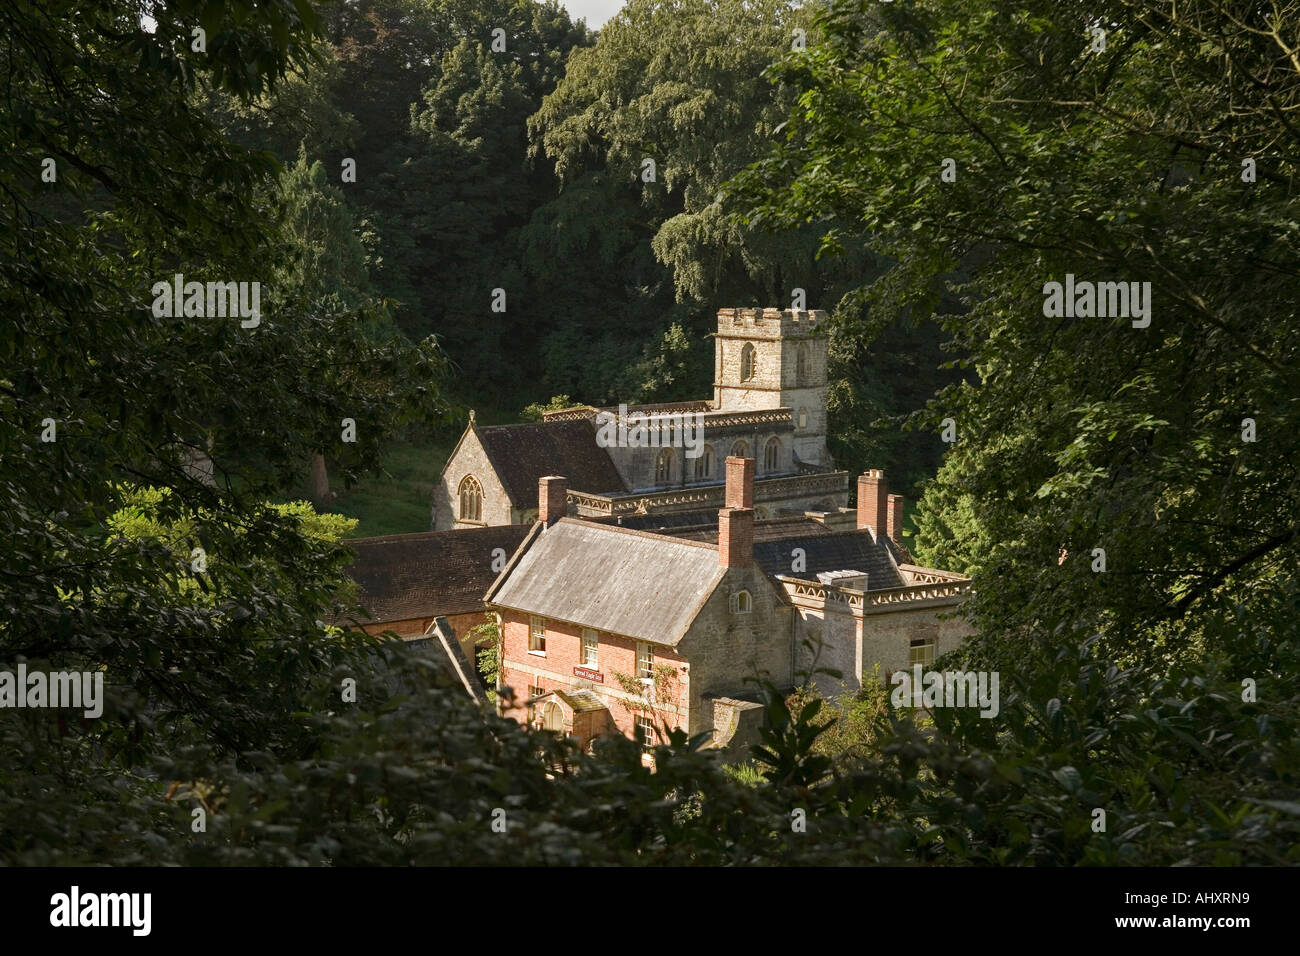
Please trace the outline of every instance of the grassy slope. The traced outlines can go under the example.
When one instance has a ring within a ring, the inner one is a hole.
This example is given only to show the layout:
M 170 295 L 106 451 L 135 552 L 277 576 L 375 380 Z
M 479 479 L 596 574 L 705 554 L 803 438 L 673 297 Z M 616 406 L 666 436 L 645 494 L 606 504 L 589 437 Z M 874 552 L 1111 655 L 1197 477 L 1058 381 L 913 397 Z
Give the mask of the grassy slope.
M 354 536 L 365 537 L 425 531 L 429 530 L 430 506 L 433 486 L 451 450 L 451 446 L 423 441 L 418 443 L 393 445 L 383 458 L 384 474 L 369 477 L 350 489 L 332 485 L 338 496 L 331 510 L 360 520 Z

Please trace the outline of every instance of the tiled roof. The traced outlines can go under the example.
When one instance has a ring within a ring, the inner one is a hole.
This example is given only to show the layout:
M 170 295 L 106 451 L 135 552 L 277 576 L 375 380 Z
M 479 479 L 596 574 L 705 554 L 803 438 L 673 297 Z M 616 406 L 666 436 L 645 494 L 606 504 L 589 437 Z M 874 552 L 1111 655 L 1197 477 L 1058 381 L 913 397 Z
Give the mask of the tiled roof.
M 357 552 L 357 559 L 346 571 L 362 587 L 360 602 L 373 617 L 358 623 L 378 623 L 470 613 L 483 609 L 482 597 L 497 576 L 502 563 L 493 568 L 495 550 L 503 550 L 508 561 L 530 529 L 528 525 L 499 526 L 354 539 L 345 542 Z
M 793 575 L 803 579 L 814 580 L 820 571 L 853 570 L 867 573 L 868 590 L 901 587 L 905 584 L 884 545 L 878 545 L 869 530 L 850 530 L 756 542 L 754 552 L 755 560 L 769 575 Z M 803 566 L 797 573 L 792 569 L 793 553 L 795 548 L 803 549 Z
M 726 573 L 718 567 L 717 547 L 685 540 L 571 519 L 561 519 L 540 535 L 488 597 L 491 604 L 617 634 L 672 646 L 682 638 L 704 596 L 711 593 Z
M 754 527 L 754 538 L 755 542 L 830 533 L 821 522 L 811 518 L 795 516 L 756 520 Z M 718 532 L 717 510 L 709 513 L 711 520 L 707 522 L 698 520 L 704 515 L 697 515 L 692 523 L 675 523 L 656 526 L 652 523 L 643 524 L 643 529 L 683 538 L 716 544 Z
M 608 453 L 596 443 L 596 427 L 590 420 L 573 420 L 518 424 L 477 428 L 476 433 L 497 475 L 515 506 L 524 509 L 537 507 L 539 478 L 557 474 L 567 478 L 569 489 L 596 494 L 627 491 Z

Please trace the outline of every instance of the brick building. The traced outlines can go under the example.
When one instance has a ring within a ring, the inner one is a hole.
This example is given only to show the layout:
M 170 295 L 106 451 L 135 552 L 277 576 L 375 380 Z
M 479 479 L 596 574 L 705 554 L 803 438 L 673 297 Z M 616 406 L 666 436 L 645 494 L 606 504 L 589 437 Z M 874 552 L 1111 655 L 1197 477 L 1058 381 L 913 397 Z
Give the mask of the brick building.
M 784 690 L 802 681 L 801 674 L 829 666 L 841 670 L 844 681 L 816 678 L 827 694 L 860 686 L 862 674 L 878 662 L 884 675 L 955 648 L 970 630 L 959 617 L 949 618 L 970 585 L 962 576 L 914 565 L 899 539 L 902 499 L 887 494 L 882 472 L 870 472 L 859 479 L 858 509 L 813 512 L 756 522 L 753 458 L 727 458 L 724 500 L 711 527 L 689 517 L 641 515 L 638 529 L 604 519 L 569 517 L 566 479 L 547 475 L 539 480 L 538 519 L 484 599 L 500 619 L 503 638 L 502 683 L 516 692 L 510 715 L 576 737 L 583 743 L 615 731 L 652 745 L 666 727 L 713 734 L 713 746 L 738 749 L 754 740 L 762 714 L 753 678 L 763 677 Z

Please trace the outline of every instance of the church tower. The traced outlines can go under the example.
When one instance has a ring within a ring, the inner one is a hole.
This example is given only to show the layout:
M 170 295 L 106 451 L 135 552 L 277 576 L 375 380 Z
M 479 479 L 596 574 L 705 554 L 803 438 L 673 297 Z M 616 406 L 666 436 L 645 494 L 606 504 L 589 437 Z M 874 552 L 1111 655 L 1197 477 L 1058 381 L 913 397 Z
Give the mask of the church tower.
M 791 408 L 794 430 L 794 451 L 802 463 L 831 465 L 826 448 L 827 358 L 826 312 L 818 310 L 738 309 L 719 309 L 715 346 L 714 408 L 721 412 L 781 408 Z

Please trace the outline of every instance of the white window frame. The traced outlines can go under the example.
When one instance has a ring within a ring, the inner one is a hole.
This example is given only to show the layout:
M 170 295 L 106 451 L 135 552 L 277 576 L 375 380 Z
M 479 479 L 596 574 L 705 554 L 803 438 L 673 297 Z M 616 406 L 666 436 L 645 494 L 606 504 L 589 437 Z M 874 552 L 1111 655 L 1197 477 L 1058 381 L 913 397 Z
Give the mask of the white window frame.
M 529 624 L 529 653 L 545 656 L 546 650 L 546 636 L 545 619 L 535 615 L 530 615 Z
M 654 679 L 654 655 L 652 642 L 638 641 L 636 647 L 636 675 L 639 680 Z
M 919 663 L 924 668 L 933 665 L 935 656 L 935 641 L 931 639 L 922 639 L 909 642 L 908 668 L 912 667 Z
M 646 754 L 652 752 L 654 747 L 655 731 L 653 719 L 646 714 L 636 713 L 634 717 L 634 739 L 640 738 L 644 734 L 644 738 L 638 740 Z
M 599 670 L 599 631 L 589 628 L 583 628 L 581 638 L 581 666 L 595 670 Z
M 731 595 L 730 602 L 730 608 L 732 613 L 743 614 L 752 613 L 753 601 L 752 594 L 747 590 L 742 589 L 735 592 Z

